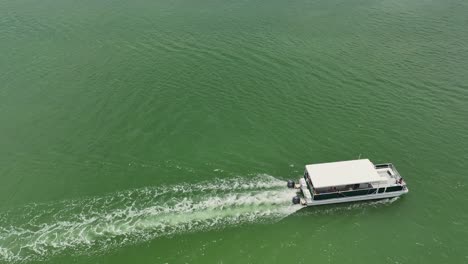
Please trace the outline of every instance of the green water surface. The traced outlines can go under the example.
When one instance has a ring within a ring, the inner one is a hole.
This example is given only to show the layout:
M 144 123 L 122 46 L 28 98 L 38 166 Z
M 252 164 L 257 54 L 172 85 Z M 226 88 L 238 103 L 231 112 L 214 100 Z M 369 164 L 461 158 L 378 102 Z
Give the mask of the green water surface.
M 49 263 L 468 263 L 468 165 L 468 1 L 459 0 L 305 0 L 290 1 L 232 0 L 80 0 L 0 0 L 0 263 L 28 262 Z M 281 188 L 282 181 L 301 176 L 304 164 L 360 158 L 370 158 L 374 163 L 393 162 L 407 181 L 411 193 L 395 201 L 319 207 L 296 211 L 289 208 L 290 196 Z M 203 189 L 209 184 L 225 186 L 225 190 Z

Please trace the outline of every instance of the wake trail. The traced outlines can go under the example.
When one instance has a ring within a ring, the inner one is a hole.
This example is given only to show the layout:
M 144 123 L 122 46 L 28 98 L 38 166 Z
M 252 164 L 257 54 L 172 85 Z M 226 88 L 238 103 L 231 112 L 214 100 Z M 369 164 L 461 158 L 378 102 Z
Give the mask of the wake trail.
M 259 175 L 253 178 L 237 178 L 226 180 L 221 179 L 195 184 L 184 184 L 168 186 L 143 188 L 113 193 L 105 196 L 38 204 L 33 204 L 11 210 L 0 214 L 0 261 L 17 262 L 36 260 L 42 260 L 57 254 L 70 251 L 74 254 L 104 251 L 108 249 L 149 240 L 159 237 L 218 228 L 244 223 L 271 220 L 278 220 L 300 209 L 302 207 L 291 205 L 291 199 L 296 191 L 286 188 L 285 182 L 268 175 Z

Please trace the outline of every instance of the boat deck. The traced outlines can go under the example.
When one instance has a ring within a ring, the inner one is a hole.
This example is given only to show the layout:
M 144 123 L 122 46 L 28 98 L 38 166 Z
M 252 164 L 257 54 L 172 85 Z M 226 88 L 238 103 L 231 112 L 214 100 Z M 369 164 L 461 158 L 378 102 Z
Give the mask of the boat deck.
M 380 168 L 376 169 L 377 171 L 377 172 L 381 178 L 381 182 L 379 184 L 380 187 L 386 186 L 390 186 L 395 185 L 399 177 L 395 173 L 390 167 L 386 167 L 388 168 Z

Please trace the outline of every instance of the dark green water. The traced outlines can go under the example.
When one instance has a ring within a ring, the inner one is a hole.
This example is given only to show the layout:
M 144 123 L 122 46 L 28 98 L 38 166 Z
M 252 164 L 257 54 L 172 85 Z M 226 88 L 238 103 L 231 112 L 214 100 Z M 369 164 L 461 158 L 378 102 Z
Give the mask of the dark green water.
M 419 0 L 328 0 L 268 1 L 156 0 L 116 1 L 0 0 L 0 262 L 84 263 L 468 263 L 468 188 L 467 184 L 468 132 L 468 2 L 460 0 L 437 1 Z M 354 159 L 360 156 L 378 162 L 393 162 L 409 184 L 410 194 L 397 200 L 312 208 L 298 211 L 290 205 L 291 192 L 283 187 L 286 179 L 299 177 L 307 163 Z

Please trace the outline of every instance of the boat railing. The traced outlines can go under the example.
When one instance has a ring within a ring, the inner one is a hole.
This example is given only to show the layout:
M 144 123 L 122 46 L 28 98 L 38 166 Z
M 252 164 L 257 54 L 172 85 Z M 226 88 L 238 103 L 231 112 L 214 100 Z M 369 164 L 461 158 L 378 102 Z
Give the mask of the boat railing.
M 397 180 L 401 178 L 401 176 L 395 166 L 391 163 L 386 163 L 384 164 L 379 164 L 375 165 L 375 168 L 378 169 L 387 168 L 391 170 L 392 172 L 393 173 L 388 175 Z
M 313 195 L 313 199 L 316 200 L 323 200 L 337 198 L 343 198 L 357 196 L 377 194 L 399 191 L 400 191 L 405 188 L 404 187 L 399 185 L 394 186 L 378 187 L 359 189 L 340 191 L 329 192 L 321 193 L 316 193 Z
M 340 189 L 325 191 L 320 191 L 320 192 L 315 189 L 313 191 L 314 195 L 318 195 L 336 193 L 343 193 L 355 191 L 369 190 L 378 188 L 378 186 L 374 186 L 370 185 L 370 187 L 356 188 L 352 187 L 347 189 Z
M 390 163 L 389 166 L 392 170 L 395 175 L 396 176 L 398 177 L 396 178 L 401 178 L 401 176 L 398 171 L 394 165 Z
M 318 193 L 314 194 L 314 200 L 320 200 L 336 198 L 342 198 L 355 196 L 364 195 L 374 194 L 377 192 L 378 188 L 366 188 L 362 189 L 356 189 L 340 191 L 327 192 L 323 193 Z

